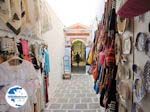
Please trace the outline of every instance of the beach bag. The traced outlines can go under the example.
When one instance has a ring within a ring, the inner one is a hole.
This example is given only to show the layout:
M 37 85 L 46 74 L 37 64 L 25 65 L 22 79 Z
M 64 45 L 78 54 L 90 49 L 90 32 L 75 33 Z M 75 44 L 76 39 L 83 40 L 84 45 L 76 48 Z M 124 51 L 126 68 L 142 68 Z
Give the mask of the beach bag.
M 94 47 L 93 45 L 89 53 L 87 61 L 87 64 L 91 65 L 93 63 L 94 55 Z
M 113 39 L 110 47 L 106 49 L 106 57 L 105 58 L 106 66 L 110 67 L 114 65 L 115 65 L 115 52 L 114 45 L 114 41 Z
M 94 81 L 95 80 L 96 81 L 98 77 L 98 67 L 97 62 L 93 69 L 92 73 Z
M 104 64 L 105 60 L 105 53 L 103 49 L 99 54 L 99 61 L 101 62 L 99 62 L 102 66 Z
M 97 95 L 99 93 L 100 89 L 100 83 L 101 77 L 103 70 L 102 71 L 103 68 L 101 66 L 100 70 L 100 74 L 99 72 L 98 78 L 94 83 L 94 89 Z

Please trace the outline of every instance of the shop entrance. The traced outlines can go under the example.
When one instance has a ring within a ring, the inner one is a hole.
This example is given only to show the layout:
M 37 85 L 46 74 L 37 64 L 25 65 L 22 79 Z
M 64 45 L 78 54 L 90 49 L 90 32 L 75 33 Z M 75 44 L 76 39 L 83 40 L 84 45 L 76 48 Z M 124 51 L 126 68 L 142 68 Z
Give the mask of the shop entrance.
M 71 49 L 71 63 L 72 67 L 71 70 L 72 68 L 72 73 L 85 73 L 86 71 L 86 47 L 85 43 L 79 40 L 77 40 L 73 42 Z

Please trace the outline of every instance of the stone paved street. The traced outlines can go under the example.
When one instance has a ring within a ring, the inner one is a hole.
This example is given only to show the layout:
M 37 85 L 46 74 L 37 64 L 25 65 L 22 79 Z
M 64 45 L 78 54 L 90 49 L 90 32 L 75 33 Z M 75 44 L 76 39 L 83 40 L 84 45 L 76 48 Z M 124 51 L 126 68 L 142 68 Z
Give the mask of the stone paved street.
M 64 80 L 59 82 L 61 83 L 58 83 L 53 94 L 50 99 L 50 101 L 46 109 L 45 108 L 45 112 L 104 112 L 100 109 L 99 104 L 99 98 L 95 93 L 93 90 L 93 82 L 92 77 L 88 75 L 83 74 L 81 75 L 72 75 L 72 76 L 71 80 Z

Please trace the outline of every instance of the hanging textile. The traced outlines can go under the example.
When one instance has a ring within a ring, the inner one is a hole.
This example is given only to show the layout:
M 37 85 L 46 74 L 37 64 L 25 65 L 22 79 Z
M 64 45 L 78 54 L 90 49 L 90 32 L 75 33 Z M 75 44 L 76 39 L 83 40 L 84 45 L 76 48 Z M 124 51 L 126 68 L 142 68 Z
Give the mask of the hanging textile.
M 0 19 L 2 19 L 5 24 L 8 20 L 9 19 L 11 18 L 10 3 L 10 0 L 0 0 Z
M 31 50 L 31 59 L 34 66 L 34 68 L 38 70 L 40 67 L 39 61 L 38 58 L 38 46 L 35 44 L 34 44 L 30 46 Z
M 118 13 L 119 16 L 126 18 L 130 18 L 141 15 L 142 14 L 150 10 L 150 0 L 127 0 L 117 13 Z
M 50 71 L 50 64 L 49 60 L 50 62 L 49 58 L 49 54 L 47 49 L 45 47 L 44 51 L 44 55 L 45 59 L 44 57 L 45 61 L 44 66 L 44 71 L 45 75 L 48 75 Z
M 23 58 L 26 60 L 31 61 L 29 54 L 29 45 L 27 40 L 21 39 L 20 40 L 20 41 L 22 45 L 23 54 Z
M 10 3 L 11 15 L 12 17 L 8 20 L 6 24 L 8 28 L 14 32 L 14 33 L 18 35 L 21 31 L 21 23 L 22 25 L 21 20 L 21 0 L 11 0 Z
M 0 65 L 0 85 L 2 88 L 0 90 L 0 100 L 1 98 L 0 105 L 0 110 L 3 112 L 9 111 L 10 112 L 33 112 L 33 104 L 36 103 L 37 103 L 36 90 L 40 87 L 40 83 L 36 72 L 33 66 L 30 62 L 23 60 L 20 64 L 16 66 L 14 64 L 13 66 L 8 63 L 10 62 L 5 62 L 1 64 Z M 20 108 L 16 108 L 18 109 L 9 106 L 5 99 L 5 94 L 8 89 L 14 85 L 18 85 L 25 89 L 27 92 L 29 98 L 28 99 L 25 105 Z
M 37 21 L 39 17 L 39 0 L 23 0 L 25 4 L 25 7 L 27 19 L 28 27 L 30 27 L 34 25 Z

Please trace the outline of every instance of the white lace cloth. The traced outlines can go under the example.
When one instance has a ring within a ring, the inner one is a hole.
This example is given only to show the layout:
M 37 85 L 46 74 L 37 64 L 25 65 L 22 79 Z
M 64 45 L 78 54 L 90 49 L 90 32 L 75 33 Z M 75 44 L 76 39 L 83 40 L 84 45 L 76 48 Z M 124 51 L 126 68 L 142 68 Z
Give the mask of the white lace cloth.
M 14 66 L 10 66 L 8 62 L 3 62 L 5 63 L 0 64 L 0 85 L 4 85 L 4 86 L 0 91 L 0 112 L 32 112 L 33 110 L 33 104 L 37 102 L 36 93 L 37 88 L 39 88 L 40 84 L 39 85 L 39 80 L 37 74 L 37 73 L 34 68 L 32 64 L 32 63 L 29 62 L 24 60 L 20 65 Z M 25 89 L 27 91 L 28 97 L 27 103 L 25 105 L 18 109 L 16 109 L 10 106 L 9 105 L 6 101 L 5 98 L 6 93 L 8 89 L 9 88 L 16 85 L 18 85 Z

